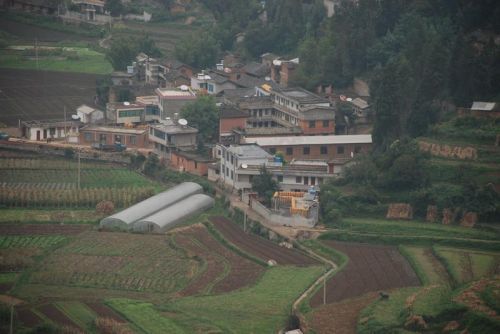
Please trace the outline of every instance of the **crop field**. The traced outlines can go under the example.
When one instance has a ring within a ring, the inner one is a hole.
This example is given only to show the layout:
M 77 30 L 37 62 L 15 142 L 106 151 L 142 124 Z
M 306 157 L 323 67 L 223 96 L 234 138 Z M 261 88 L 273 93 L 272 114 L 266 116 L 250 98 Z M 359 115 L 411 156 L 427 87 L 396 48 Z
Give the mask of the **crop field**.
M 102 288 L 118 290 L 145 291 L 151 291 L 165 293 L 172 293 L 183 288 L 186 284 L 196 273 L 198 269 L 197 262 L 186 258 L 181 252 L 171 247 L 167 239 L 163 236 L 95 232 L 91 231 L 80 235 L 78 239 L 56 250 L 41 263 L 40 269 L 31 275 L 30 283 L 35 284 L 74 286 Z
M 0 115 L 0 122 L 10 126 L 18 126 L 18 121 L 52 119 L 64 119 L 64 107 L 66 107 L 67 117 L 74 113 L 81 104 L 93 105 L 96 81 L 100 76 L 94 74 L 72 73 L 28 70 L 0 68 L 0 101 L 2 108 Z
M 326 288 L 327 292 L 326 301 L 328 303 L 337 302 L 346 299 L 363 295 L 367 292 L 420 285 L 419 279 L 407 261 L 399 253 L 396 247 L 386 246 L 379 246 L 364 244 L 360 244 L 325 241 L 326 245 L 345 254 L 349 257 L 349 261 L 342 271 L 337 274 L 327 281 Z M 317 307 L 323 303 L 323 291 L 318 291 L 310 300 L 311 307 Z
M 454 281 L 459 284 L 465 283 L 482 278 L 492 276 L 500 273 L 500 254 L 493 252 L 487 252 L 471 250 L 434 246 L 434 252 L 441 260 L 445 265 Z
M 184 289 L 179 293 L 183 296 L 187 296 L 202 293 L 221 293 L 236 290 L 255 283 L 264 271 L 264 268 L 254 262 L 240 256 L 225 247 L 209 234 L 204 225 L 194 225 L 179 232 L 174 235 L 175 241 L 177 245 L 191 253 L 190 255 L 202 258 L 206 265 L 206 269 L 201 273 Z
M 224 217 L 212 217 L 211 221 L 219 232 L 223 235 L 223 237 L 240 249 L 264 261 L 275 260 L 280 265 L 293 265 L 302 266 L 319 265 L 319 262 L 312 258 L 303 254 L 299 251 L 278 246 L 278 245 L 270 241 L 252 234 L 244 233 L 240 227 L 226 218 Z
M 47 224 L 51 229 L 56 230 L 58 229 L 58 225 L 53 224 L 71 224 L 77 226 L 91 224 L 95 224 L 101 219 L 105 217 L 105 214 L 97 213 L 94 208 L 90 209 L 69 210 L 29 209 L 24 208 L 10 209 L 3 208 L 0 212 L 0 231 L 7 233 L 12 230 L 12 224 L 17 224 L 15 225 L 22 229 L 21 225 L 34 225 Z M 50 230 L 44 230 L 37 232 L 44 234 L 50 232 Z M 2 227 L 3 224 L 9 227 Z M 54 233 L 59 235 L 59 232 Z

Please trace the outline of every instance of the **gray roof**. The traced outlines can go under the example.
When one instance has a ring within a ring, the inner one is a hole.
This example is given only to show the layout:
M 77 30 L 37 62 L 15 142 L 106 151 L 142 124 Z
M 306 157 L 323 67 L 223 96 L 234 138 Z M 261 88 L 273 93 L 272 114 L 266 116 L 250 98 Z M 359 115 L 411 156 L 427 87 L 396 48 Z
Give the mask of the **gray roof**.
M 255 144 L 251 144 L 249 145 L 231 145 L 228 149 L 228 151 L 241 157 L 248 158 L 270 158 L 273 156 L 267 152 L 259 146 Z
M 151 215 L 185 198 L 194 194 L 201 193 L 203 189 L 199 184 L 191 182 L 184 182 L 168 190 L 151 197 L 128 208 L 101 220 L 100 226 L 106 228 L 113 228 L 130 229 L 131 224 L 143 218 Z
M 257 77 L 263 77 L 267 75 L 270 71 L 270 69 L 265 65 L 261 63 L 253 62 L 251 62 L 247 64 L 242 68 L 247 74 Z
M 300 104 L 311 104 L 326 103 L 330 103 L 329 100 L 313 93 L 302 88 L 296 87 L 298 88 L 278 88 L 274 89 L 274 91 L 296 101 Z
M 150 124 L 149 126 L 156 129 L 166 133 L 169 134 L 190 133 L 198 133 L 198 129 L 188 126 L 182 126 L 175 123 L 174 121 L 170 120 L 161 120 L 159 124 Z
M 471 109 L 471 110 L 486 111 L 491 111 L 495 109 L 496 103 L 494 102 L 473 102 Z
M 235 107 L 229 105 L 223 104 L 220 108 L 220 117 L 221 119 L 232 118 L 237 118 L 248 117 L 248 112 Z
M 254 143 L 263 146 L 277 146 L 310 145 L 346 144 L 372 144 L 372 135 L 321 135 L 319 136 L 298 136 L 276 137 L 265 137 L 245 138 L 245 143 Z
M 214 206 L 214 199 L 209 196 L 202 194 L 195 194 L 181 200 L 151 215 L 133 223 L 131 228 L 133 231 L 144 232 L 163 232 L 182 222 L 186 219 Z
M 357 107 L 361 109 L 365 109 L 369 107 L 369 104 L 364 100 L 360 98 L 356 98 L 350 102 Z

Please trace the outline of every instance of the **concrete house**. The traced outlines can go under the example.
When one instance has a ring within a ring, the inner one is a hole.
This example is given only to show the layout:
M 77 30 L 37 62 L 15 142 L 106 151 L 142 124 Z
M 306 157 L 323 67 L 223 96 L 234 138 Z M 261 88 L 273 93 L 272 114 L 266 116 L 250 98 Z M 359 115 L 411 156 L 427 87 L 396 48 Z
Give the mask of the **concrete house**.
M 187 125 L 182 125 L 170 119 L 165 120 L 161 120 L 159 124 L 150 124 L 148 128 L 150 142 L 154 145 L 154 152 L 159 156 L 167 159 L 171 159 L 171 153 L 176 150 L 180 149 L 189 151 L 196 149 L 196 138 L 198 130 Z
M 158 98 L 159 107 L 161 119 L 171 118 L 172 119 L 177 118 L 181 111 L 183 107 L 187 104 L 196 100 L 196 95 L 193 91 L 188 88 L 182 89 L 175 89 L 157 88 L 155 92 Z
M 68 121 L 60 120 L 35 120 L 33 121 L 24 121 L 21 123 L 23 136 L 29 140 L 38 141 L 46 141 L 62 139 L 68 139 L 68 141 L 76 143 L 77 141 L 79 129 L 81 122 L 72 120 Z
M 104 112 L 98 109 L 83 104 L 76 109 L 77 115 L 82 123 L 87 124 L 91 123 L 95 123 L 104 119 Z
M 196 90 L 205 91 L 210 95 L 214 95 L 218 94 L 227 89 L 234 89 L 239 87 L 239 85 L 232 81 L 229 74 L 221 71 L 208 70 L 210 71 L 203 71 L 191 77 L 191 85 L 192 89 Z
M 119 144 L 124 145 L 128 148 L 149 148 L 150 146 L 148 139 L 148 134 L 146 129 L 130 128 L 103 126 L 88 125 L 80 130 L 79 139 L 79 144 L 91 146 L 92 144 L 97 143 L 108 145 Z

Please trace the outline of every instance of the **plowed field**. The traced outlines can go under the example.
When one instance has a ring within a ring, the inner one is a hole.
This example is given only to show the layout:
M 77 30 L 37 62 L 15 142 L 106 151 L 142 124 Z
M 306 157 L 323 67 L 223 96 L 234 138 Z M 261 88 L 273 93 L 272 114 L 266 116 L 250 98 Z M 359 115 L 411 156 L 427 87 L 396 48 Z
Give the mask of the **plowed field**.
M 95 313 L 101 318 L 105 318 L 112 319 L 117 322 L 122 323 L 126 323 L 126 320 L 125 320 L 117 313 L 107 306 L 101 303 L 90 303 L 90 302 L 85 304 Z
M 349 258 L 349 261 L 345 268 L 330 279 L 327 283 L 327 303 L 331 303 L 354 297 L 360 296 L 368 292 L 410 286 L 418 286 L 420 283 L 418 278 L 408 262 L 399 252 L 396 247 L 351 243 L 347 243 L 332 241 L 324 241 L 324 244 L 346 254 Z M 310 303 L 312 307 L 317 307 L 323 303 L 323 291 L 321 290 L 313 296 Z
M 44 305 L 39 307 L 38 310 L 42 313 L 49 319 L 54 322 L 58 324 L 76 329 L 80 328 L 69 318 L 56 307 L 52 304 L 46 304 Z
M 66 107 L 67 119 L 76 112 L 76 108 L 82 104 L 93 105 L 96 81 L 99 76 L 88 74 L 8 69 L 0 68 L 0 102 L 1 108 L 0 121 L 10 126 L 18 126 L 18 120 L 64 119 L 64 107 Z
M 0 235 L 67 235 L 76 235 L 82 232 L 91 228 L 91 226 L 87 225 L 68 225 L 46 224 L 32 224 L 20 225 L 0 224 Z
M 17 320 L 21 322 L 24 326 L 32 328 L 42 323 L 43 322 L 41 318 L 30 309 L 26 307 L 18 307 L 20 308 L 16 308 L 16 310 Z
M 193 295 L 208 290 L 218 293 L 229 292 L 251 284 L 255 282 L 264 270 L 261 266 L 236 254 L 224 246 L 214 239 L 203 225 L 195 225 L 176 234 L 175 239 L 178 245 L 204 260 L 206 264 L 206 269 L 190 284 L 180 294 L 184 296 Z
M 228 240 L 242 250 L 256 257 L 265 261 L 274 260 L 280 265 L 289 265 L 306 266 L 319 264 L 319 262 L 307 256 L 296 250 L 281 247 L 270 241 L 252 234 L 244 233 L 242 229 L 237 225 L 224 217 L 212 217 L 211 220 L 219 232 Z

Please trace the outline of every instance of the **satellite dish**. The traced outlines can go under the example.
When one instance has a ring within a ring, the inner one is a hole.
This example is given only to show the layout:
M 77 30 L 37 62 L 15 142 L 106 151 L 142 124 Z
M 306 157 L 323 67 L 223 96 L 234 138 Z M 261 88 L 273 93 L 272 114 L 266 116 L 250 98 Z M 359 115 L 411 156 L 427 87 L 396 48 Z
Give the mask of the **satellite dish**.
M 351 98 L 346 98 L 346 101 L 350 102 L 354 99 Z
M 189 87 L 186 85 L 181 85 L 180 88 L 181 91 L 188 91 Z
M 188 123 L 189 122 L 185 119 L 182 118 L 178 120 L 178 123 L 183 126 L 186 126 Z
M 76 114 L 74 114 L 71 116 L 73 120 L 78 120 L 81 118 Z
M 122 103 L 126 106 L 129 106 L 130 104 L 131 103 L 126 101 Z
M 241 165 L 242 170 L 243 169 L 247 169 L 248 167 L 248 165 L 244 163 Z

